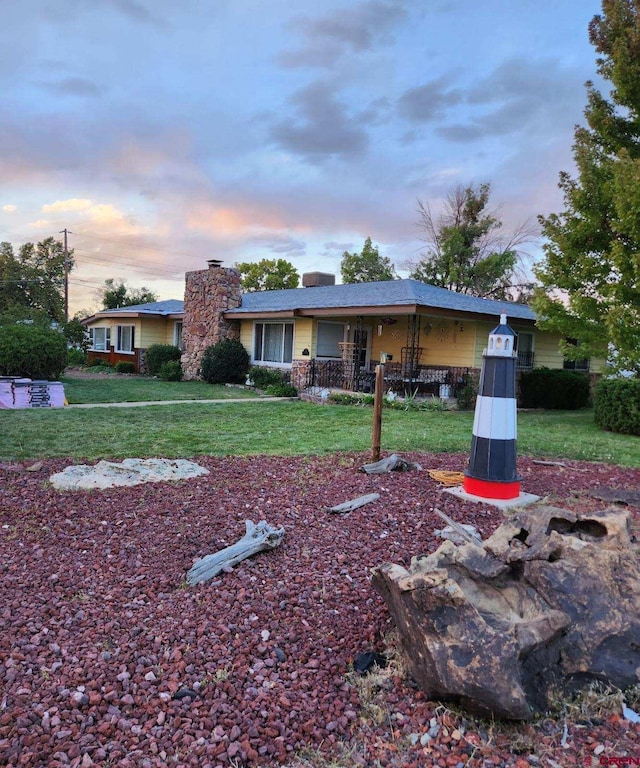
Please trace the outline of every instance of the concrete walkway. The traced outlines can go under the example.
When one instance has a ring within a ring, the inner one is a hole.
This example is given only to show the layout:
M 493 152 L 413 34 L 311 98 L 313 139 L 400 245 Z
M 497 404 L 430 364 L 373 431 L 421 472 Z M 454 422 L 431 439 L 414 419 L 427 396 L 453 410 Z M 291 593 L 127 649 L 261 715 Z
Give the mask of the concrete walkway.
M 98 403 L 70 404 L 66 405 L 65 408 L 74 409 L 101 408 L 121 408 L 151 406 L 177 405 L 184 404 L 213 404 L 236 403 L 275 402 L 288 402 L 299 399 L 295 397 L 252 397 L 250 398 L 201 399 L 191 400 L 146 401 L 130 402 Z

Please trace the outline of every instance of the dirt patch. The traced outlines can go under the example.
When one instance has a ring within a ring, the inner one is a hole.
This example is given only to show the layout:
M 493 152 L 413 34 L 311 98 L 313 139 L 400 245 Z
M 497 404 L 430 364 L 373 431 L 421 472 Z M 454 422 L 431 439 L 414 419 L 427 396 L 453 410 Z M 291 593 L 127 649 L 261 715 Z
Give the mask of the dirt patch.
M 367 701 L 353 677 L 352 662 L 361 651 L 386 652 L 391 625 L 385 605 L 370 584 L 370 568 L 387 561 L 408 564 L 412 556 L 436 550 L 443 521 L 433 510 L 437 506 L 458 523 L 473 524 L 484 539 L 505 519 L 499 510 L 462 501 L 446 493 L 426 470 L 460 471 L 466 466 L 467 455 L 402 454 L 425 470 L 369 476 L 357 470 L 369 458 L 361 453 L 317 458 L 196 458 L 211 474 L 182 482 L 75 492 L 55 492 L 46 479 L 69 464 L 69 460 L 44 461 L 39 471 L 25 471 L 33 462 L 0 465 L 0 764 L 10 766 L 154 766 L 313 765 L 302 757 L 323 754 L 350 766 L 512 766 L 585 764 L 586 758 L 640 757 L 640 728 L 615 714 L 569 721 L 547 718 L 519 730 L 475 720 L 427 700 L 397 668 L 388 672 Z M 640 470 L 567 461 L 565 467 L 536 465 L 522 457 L 518 463 L 524 490 L 565 508 L 602 509 L 604 503 L 584 493 L 601 487 L 640 488 Z M 196 559 L 229 545 L 242 535 L 247 517 L 286 528 L 281 547 L 255 556 L 204 584 L 189 589 L 184 577 Z M 341 516 L 323 510 L 368 493 L 380 493 L 380 500 Z

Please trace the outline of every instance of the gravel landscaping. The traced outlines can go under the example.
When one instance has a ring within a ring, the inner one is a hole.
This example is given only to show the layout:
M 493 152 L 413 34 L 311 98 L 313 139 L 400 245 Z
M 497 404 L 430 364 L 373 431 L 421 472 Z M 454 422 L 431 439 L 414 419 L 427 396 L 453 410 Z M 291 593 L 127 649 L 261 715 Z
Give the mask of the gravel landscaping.
M 640 764 L 640 726 L 622 718 L 622 709 L 556 713 L 527 724 L 505 724 L 476 720 L 453 705 L 430 701 L 407 679 L 397 658 L 384 670 L 362 677 L 352 670 L 355 657 L 365 650 L 393 655 L 395 643 L 386 607 L 369 583 L 369 569 L 386 561 L 408 564 L 413 555 L 434 551 L 441 542 L 435 532 L 444 525 L 433 509 L 437 506 L 458 522 L 474 524 L 484 539 L 505 519 L 499 509 L 462 501 L 444 492 L 426 469 L 463 470 L 467 455 L 402 454 L 424 470 L 370 476 L 356 470 L 369 459 L 364 453 L 320 457 L 195 458 L 210 474 L 185 481 L 86 491 L 54 491 L 47 478 L 73 462 L 61 460 L 0 464 L 0 767 L 119 766 L 210 766 L 401 766 L 405 768 L 428 766 L 550 766 Z M 518 458 L 523 490 L 563 507 L 597 510 L 608 506 L 588 493 L 608 486 L 631 491 L 640 489 L 640 470 L 569 461 L 560 466 Z M 189 588 L 185 575 L 196 559 L 234 543 L 245 531 L 245 518 L 285 527 L 284 541 L 276 550 L 259 554 L 206 583 Z M 380 493 L 380 500 L 343 515 L 327 513 L 327 508 L 368 493 Z

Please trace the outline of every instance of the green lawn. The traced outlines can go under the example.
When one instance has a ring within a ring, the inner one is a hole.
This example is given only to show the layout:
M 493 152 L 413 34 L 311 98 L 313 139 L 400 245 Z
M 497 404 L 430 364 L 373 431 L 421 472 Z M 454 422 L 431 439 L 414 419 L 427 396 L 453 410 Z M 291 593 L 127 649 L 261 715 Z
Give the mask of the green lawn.
M 188 457 L 201 454 L 224 455 L 272 454 L 277 455 L 319 454 L 340 451 L 365 451 L 371 447 L 372 409 L 350 406 L 321 406 L 299 401 L 267 401 L 263 402 L 205 404 L 192 403 L 128 408 L 0 411 L 0 458 L 4 460 L 68 457 L 87 459 L 157 456 Z M 518 417 L 518 453 L 542 457 L 603 461 L 625 466 L 640 467 L 640 440 L 636 437 L 603 432 L 594 427 L 592 411 L 573 412 L 523 412 Z M 469 452 L 474 414 L 458 412 L 409 412 L 385 410 L 383 414 L 382 447 L 384 451 Z
M 202 381 L 178 382 L 170 382 L 142 376 L 122 377 L 107 374 L 103 377 L 88 379 L 76 378 L 71 376 L 61 378 L 69 404 L 86 403 L 140 402 L 147 401 L 244 398 L 258 396 L 253 390 L 221 385 L 212 385 Z

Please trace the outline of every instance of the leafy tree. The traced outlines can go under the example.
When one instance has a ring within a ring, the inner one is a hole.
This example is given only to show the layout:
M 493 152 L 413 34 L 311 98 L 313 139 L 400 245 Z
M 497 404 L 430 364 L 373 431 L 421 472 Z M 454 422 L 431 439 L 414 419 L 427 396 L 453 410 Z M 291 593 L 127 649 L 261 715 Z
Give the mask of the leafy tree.
M 640 376 L 640 6 L 636 0 L 603 0 L 603 13 L 594 17 L 589 26 L 589 38 L 598 53 L 597 72 L 612 85 L 606 97 L 587 81 L 586 126 L 576 126 L 573 154 L 577 170 L 577 179 L 564 172 L 560 174 L 559 187 L 563 191 L 565 211 L 540 218 L 546 242 L 544 246 L 545 258 L 534 270 L 543 287 L 536 293 L 533 305 L 539 316 L 538 325 L 575 341 L 562 349 L 569 359 L 597 356 L 606 357 L 614 350 L 613 368 L 631 370 Z
M 344 251 L 341 263 L 341 274 L 343 283 L 360 283 L 391 280 L 396 279 L 395 269 L 389 258 L 380 256 L 377 246 L 373 247 L 371 238 L 367 236 L 361 254 Z
M 523 277 L 523 254 L 520 248 L 534 236 L 531 227 L 525 224 L 511 233 L 504 233 L 496 211 L 488 209 L 491 188 L 489 182 L 475 186 L 456 186 L 447 196 L 443 213 L 436 219 L 428 204 L 418 201 L 419 226 L 424 234 L 422 238 L 427 244 L 427 253 L 416 263 L 408 263 L 412 278 L 460 293 L 496 299 L 517 299 L 523 291 L 526 296 L 527 284 Z
M 63 243 L 50 237 L 38 243 L 24 243 L 15 255 L 12 243 L 4 242 L 0 244 L 0 315 L 13 317 L 17 319 L 34 319 L 41 315 L 51 321 L 64 322 L 64 298 L 65 264 L 64 248 Z M 67 256 L 68 271 L 72 271 L 74 264 L 72 249 Z
M 238 263 L 234 266 L 241 272 L 241 285 L 244 292 L 251 292 L 271 290 L 298 288 L 299 280 L 299 274 L 291 263 L 283 259 L 263 259 L 258 262 L 246 262 Z
M 103 309 L 112 309 L 159 301 L 156 293 L 145 287 L 137 288 L 130 288 L 126 285 L 126 281 L 121 279 L 117 282 L 113 279 L 107 279 L 103 288 L 100 290 Z

